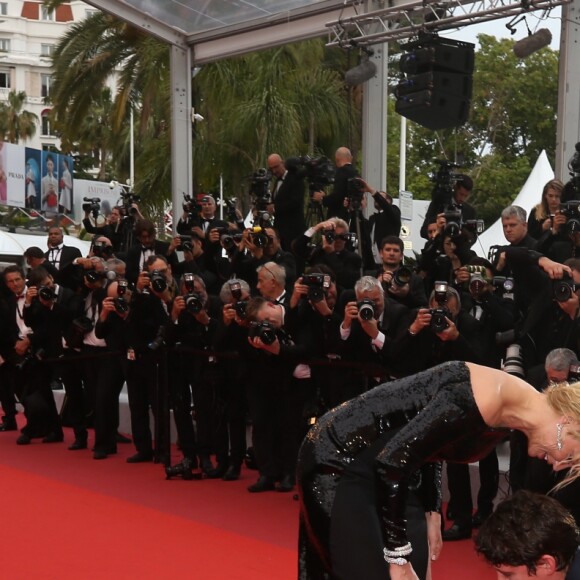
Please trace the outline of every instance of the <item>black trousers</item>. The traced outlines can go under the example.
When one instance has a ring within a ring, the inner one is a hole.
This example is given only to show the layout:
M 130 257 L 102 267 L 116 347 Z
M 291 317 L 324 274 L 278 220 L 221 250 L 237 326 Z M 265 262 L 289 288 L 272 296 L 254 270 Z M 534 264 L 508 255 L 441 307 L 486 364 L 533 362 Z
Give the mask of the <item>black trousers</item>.
M 70 425 L 73 429 L 76 439 L 86 440 L 88 434 L 87 429 L 89 422 L 89 407 L 83 379 L 85 375 L 85 364 L 88 362 L 82 357 L 81 353 L 71 349 L 65 349 L 62 361 L 58 366 L 58 371 L 63 382 L 66 394 L 66 398 L 62 412 L 63 422 L 66 427 Z
M 0 404 L 4 412 L 3 422 L 13 421 L 17 413 L 13 379 L 12 375 L 14 367 L 8 363 L 0 364 Z
M 447 463 L 448 488 L 450 493 L 449 510 L 453 514 L 453 519 L 459 526 L 471 526 L 473 506 L 469 465 L 465 464 Z M 483 514 L 490 514 L 493 510 L 493 503 L 498 491 L 499 483 L 499 466 L 496 449 L 479 461 L 479 470 L 480 486 L 477 499 L 477 509 Z

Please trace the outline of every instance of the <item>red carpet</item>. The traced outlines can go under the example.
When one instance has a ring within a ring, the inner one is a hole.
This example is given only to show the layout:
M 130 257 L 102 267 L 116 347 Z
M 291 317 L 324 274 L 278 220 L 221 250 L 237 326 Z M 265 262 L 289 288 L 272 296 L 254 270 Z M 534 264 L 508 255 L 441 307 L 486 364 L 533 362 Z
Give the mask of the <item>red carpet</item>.
M 290 494 L 275 493 L 249 494 L 245 488 L 257 477 L 255 472 L 245 471 L 238 482 L 165 480 L 162 467 L 154 464 L 127 465 L 124 459 L 135 451 L 131 445 L 120 446 L 120 453 L 102 461 L 94 461 L 89 451 L 68 451 L 65 446 L 72 441 L 72 434 L 67 430 L 67 444 L 44 444 L 37 442 L 25 447 L 15 446 L 17 432 L 0 433 L 0 492 L 3 502 L 0 539 L 3 555 L 0 571 L 3 578 L 19 579 L 150 579 L 167 578 L 280 580 L 296 578 L 297 503 Z M 446 544 L 440 561 L 435 564 L 433 578 L 439 580 L 450 578 L 491 579 L 496 576 L 474 554 L 471 541 Z

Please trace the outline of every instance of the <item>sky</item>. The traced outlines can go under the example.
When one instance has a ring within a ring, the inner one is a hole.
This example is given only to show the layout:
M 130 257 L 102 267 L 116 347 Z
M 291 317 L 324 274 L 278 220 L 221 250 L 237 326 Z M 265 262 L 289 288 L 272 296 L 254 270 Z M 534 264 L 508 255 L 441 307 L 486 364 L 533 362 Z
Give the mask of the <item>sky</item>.
M 481 33 L 492 35 L 498 38 L 510 38 L 516 41 L 525 38 L 528 34 L 525 23 L 523 21 L 516 25 L 516 33 L 512 36 L 505 25 L 513 18 L 509 18 L 496 20 L 473 25 L 466 26 L 456 31 L 445 30 L 440 33 L 441 36 L 463 41 L 477 44 L 477 35 Z M 552 10 L 547 18 L 541 19 L 543 15 L 542 11 L 531 12 L 526 18 L 529 27 L 532 33 L 542 28 L 548 28 L 552 33 L 552 39 L 551 48 L 557 50 L 559 49 L 561 23 L 561 7 L 557 7 Z

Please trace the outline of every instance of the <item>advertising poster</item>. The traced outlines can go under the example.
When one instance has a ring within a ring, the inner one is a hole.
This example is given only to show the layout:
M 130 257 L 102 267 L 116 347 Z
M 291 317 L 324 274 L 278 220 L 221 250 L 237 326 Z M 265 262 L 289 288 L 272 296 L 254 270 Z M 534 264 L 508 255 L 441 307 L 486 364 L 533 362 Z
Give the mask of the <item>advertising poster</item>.
M 25 207 L 25 185 L 26 181 L 25 174 L 25 148 L 14 144 L 7 143 L 3 143 L 0 152 L 0 163 L 2 168 L 0 172 L 2 176 L 0 179 L 0 189 L 5 191 L 0 191 L 0 199 L 4 197 L 5 201 L 0 202 L 7 205 L 17 207 Z
M 41 172 L 41 151 L 36 149 L 25 148 L 25 207 L 30 210 L 40 210 L 40 194 Z

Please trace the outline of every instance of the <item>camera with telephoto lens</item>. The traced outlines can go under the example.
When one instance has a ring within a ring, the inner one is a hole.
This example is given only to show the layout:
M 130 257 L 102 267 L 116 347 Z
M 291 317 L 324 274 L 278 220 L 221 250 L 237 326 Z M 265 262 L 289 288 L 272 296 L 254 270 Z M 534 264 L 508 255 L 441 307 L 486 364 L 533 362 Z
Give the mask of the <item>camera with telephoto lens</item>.
M 358 313 L 361 319 L 365 321 L 369 321 L 375 318 L 376 310 L 376 303 L 372 300 L 367 298 L 361 300 L 357 302 Z
M 69 327 L 66 331 L 64 337 L 66 343 L 69 348 L 76 349 L 80 349 L 82 346 L 86 335 L 93 330 L 94 326 L 92 320 L 86 316 L 82 316 L 74 319 Z
M 329 244 L 333 243 L 335 239 L 335 230 L 332 228 L 328 228 L 330 229 L 325 229 L 321 231 L 322 235 L 326 240 Z
M 469 283 L 467 283 L 469 290 L 472 294 L 477 294 L 481 293 L 487 283 L 487 271 L 485 266 L 477 265 L 468 265 L 464 267 L 470 275 Z
M 32 362 L 35 361 L 39 362 L 43 360 L 46 354 L 44 348 L 39 348 L 37 349 L 32 349 L 28 352 L 14 365 L 17 370 L 22 371 L 26 367 Z
M 103 258 L 107 259 L 112 256 L 113 251 L 113 247 L 111 245 L 107 245 L 104 241 L 95 240 L 92 245 L 92 252 L 94 256 Z
M 435 333 L 439 333 L 442 332 L 450 326 L 447 320 L 451 315 L 449 311 L 445 308 L 437 308 L 433 309 L 429 309 L 429 314 L 431 315 L 430 326 L 431 330 Z
M 84 212 L 88 213 L 92 213 L 95 219 L 96 219 L 100 211 L 101 203 L 101 199 L 97 197 L 91 198 L 85 196 L 82 201 L 87 202 L 82 204 L 82 208 Z
M 136 208 L 130 207 L 134 204 L 141 202 L 141 197 L 131 192 L 124 192 L 120 194 L 122 205 L 125 215 L 129 216 L 134 217 L 138 214 L 138 210 Z
M 89 283 L 93 283 L 93 284 L 106 279 L 107 276 L 105 272 L 98 271 L 94 269 L 93 269 L 86 271 L 84 274 L 85 278 Z
M 525 378 L 524 363 L 522 349 L 519 344 L 512 344 L 506 348 L 506 355 L 503 363 L 502 370 L 507 373 L 523 379 Z
M 201 210 L 201 205 L 197 201 L 197 200 L 187 193 L 183 192 L 183 200 L 182 207 L 184 212 L 191 213 L 199 213 Z
M 553 280 L 552 285 L 552 290 L 553 298 L 558 301 L 562 303 L 567 301 L 571 298 L 578 288 L 572 277 L 567 273 L 565 271 L 563 278 L 558 280 Z
M 250 236 L 254 245 L 259 248 L 264 248 L 270 243 L 270 239 L 264 228 L 257 226 L 250 228 Z
M 310 274 L 302 274 L 302 284 L 308 286 L 308 290 L 307 297 L 311 302 L 316 303 L 320 302 L 324 299 L 331 284 L 331 279 L 329 275 L 318 273 L 314 273 Z
M 57 297 L 55 292 L 53 288 L 45 285 L 38 287 L 38 296 L 44 300 L 45 301 L 52 301 L 56 299 Z
M 405 266 L 401 266 L 393 273 L 392 278 L 392 283 L 399 287 L 403 287 L 409 283 L 412 277 L 412 270 Z
M 126 314 L 129 310 L 129 305 L 127 299 L 125 298 L 128 287 L 128 281 L 124 279 L 120 279 L 117 283 L 117 296 L 113 300 L 113 302 L 116 312 L 121 315 Z
M 159 293 L 164 292 L 167 288 L 167 280 L 164 273 L 158 270 L 153 270 L 149 275 L 150 283 L 151 287 L 155 292 Z
M 204 299 L 203 295 L 195 291 L 195 281 L 193 273 L 185 273 L 183 276 L 184 285 L 187 291 L 183 298 L 185 299 L 186 310 L 193 314 L 198 314 L 204 309 Z
M 572 200 L 565 203 L 560 204 L 560 213 L 566 217 L 566 222 L 564 228 L 564 232 L 566 235 L 570 235 L 580 231 L 580 200 Z
M 275 328 L 270 322 L 266 321 L 251 321 L 250 324 L 248 335 L 251 338 L 259 337 L 265 345 L 270 345 L 274 343 L 277 337 Z
M 225 200 L 226 208 L 226 217 L 229 222 L 235 223 L 239 221 L 238 215 L 236 211 L 236 207 L 238 202 L 237 198 L 233 197 L 233 198 Z
M 242 239 L 243 235 L 239 233 L 233 234 L 223 234 L 220 238 L 220 240 L 224 249 L 229 250 L 236 248 L 236 243 L 239 243 Z
M 185 457 L 181 462 L 174 465 L 165 467 L 166 479 L 168 480 L 174 477 L 180 477 L 185 480 L 201 479 L 201 473 L 195 473 L 192 471 L 198 467 L 195 461 Z
M 285 162 L 285 166 L 288 171 L 297 171 L 301 177 L 306 178 L 311 196 L 316 191 L 322 190 L 325 187 L 334 183 L 335 179 L 336 168 L 328 158 L 324 156 L 318 157 L 303 156 L 288 158 Z
M 462 208 L 461 204 L 451 203 L 446 208 L 443 213 L 446 223 L 443 234 L 453 239 L 458 238 L 464 230 L 474 235 L 481 234 L 484 230 L 484 224 L 483 220 L 463 220 Z

